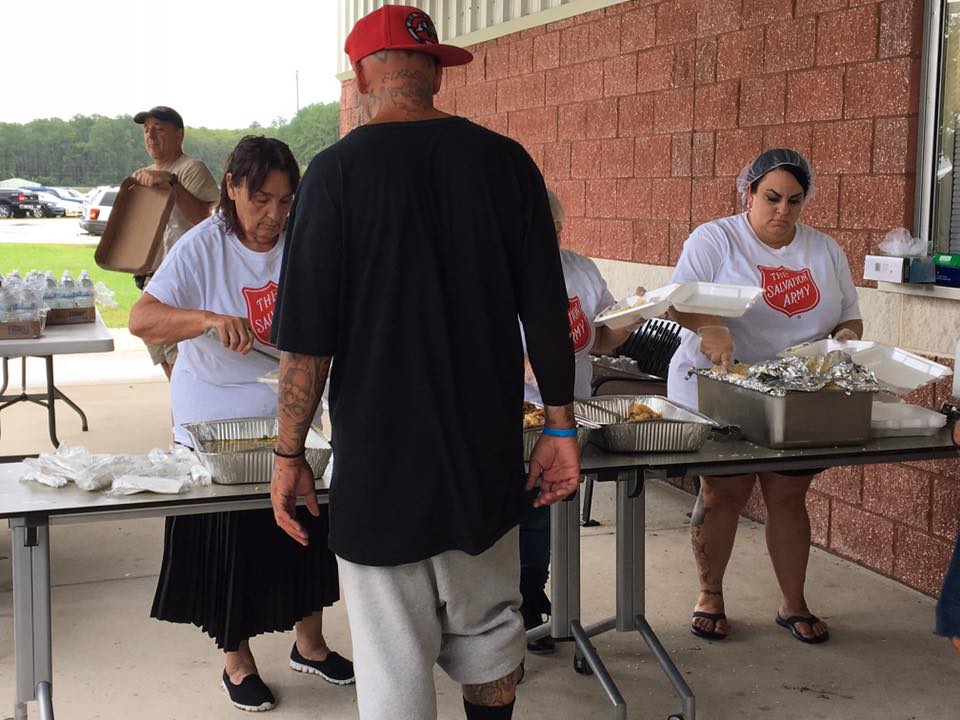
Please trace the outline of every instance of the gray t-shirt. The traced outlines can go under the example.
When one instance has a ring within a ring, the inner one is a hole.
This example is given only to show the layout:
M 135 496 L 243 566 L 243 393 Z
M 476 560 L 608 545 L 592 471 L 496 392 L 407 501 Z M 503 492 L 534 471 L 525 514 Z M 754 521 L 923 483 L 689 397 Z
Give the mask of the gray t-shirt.
M 215 203 L 219 198 L 219 189 L 215 180 L 206 165 L 200 159 L 183 154 L 171 165 L 163 170 L 176 174 L 178 182 L 197 199 L 210 203 Z M 164 233 L 164 257 L 180 237 L 193 226 L 183 215 L 175 205 Z M 155 163 L 145 169 L 156 170 L 160 169 Z

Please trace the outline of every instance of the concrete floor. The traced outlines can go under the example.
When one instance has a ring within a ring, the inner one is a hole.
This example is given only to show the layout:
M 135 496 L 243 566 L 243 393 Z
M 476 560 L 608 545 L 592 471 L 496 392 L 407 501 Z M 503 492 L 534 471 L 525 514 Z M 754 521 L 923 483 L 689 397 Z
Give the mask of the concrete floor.
M 692 498 L 670 487 L 653 483 L 648 489 L 647 588 L 648 618 L 697 695 L 698 717 L 704 720 L 767 718 L 779 720 L 935 720 L 956 718 L 960 701 L 960 659 L 933 632 L 933 600 L 817 549 L 812 552 L 808 586 L 811 608 L 831 623 L 833 639 L 825 646 L 803 646 L 773 624 L 778 596 L 763 544 L 763 527 L 743 520 L 727 581 L 728 610 L 735 634 L 723 643 L 702 642 L 687 630 L 696 584 L 685 526 Z M 245 717 L 229 705 L 218 684 L 223 660 L 211 641 L 193 627 L 159 623 L 148 618 L 161 552 L 162 522 L 156 519 L 53 527 L 52 532 L 55 700 L 58 719 L 134 718 L 148 720 Z M 69 411 L 61 412 L 61 440 L 99 450 L 143 451 L 169 442 L 169 407 L 163 382 L 133 382 L 63 387 L 89 413 L 90 433 L 80 433 L 78 419 Z M 529 657 L 515 718 L 610 718 L 610 710 L 597 679 L 572 672 L 573 647 L 563 643 L 554 657 Z M 293 634 L 260 637 L 253 642 L 261 671 L 279 698 L 273 718 L 357 718 L 354 691 L 292 672 L 285 666 Z M 597 646 L 630 705 L 629 718 L 665 718 L 680 706 L 638 635 L 610 633 L 597 639 Z M 598 621 L 614 612 L 614 542 L 610 486 L 599 490 L 594 512 L 604 525 L 583 532 L 582 569 L 584 624 Z M 9 533 L 0 532 L 0 720 L 12 716 L 13 656 Z M 0 453 L 46 450 L 44 410 L 22 404 L 3 411 Z M 326 627 L 329 643 L 349 655 L 349 631 L 341 602 L 329 611 Z M 463 717 L 458 688 L 438 672 L 440 718 Z

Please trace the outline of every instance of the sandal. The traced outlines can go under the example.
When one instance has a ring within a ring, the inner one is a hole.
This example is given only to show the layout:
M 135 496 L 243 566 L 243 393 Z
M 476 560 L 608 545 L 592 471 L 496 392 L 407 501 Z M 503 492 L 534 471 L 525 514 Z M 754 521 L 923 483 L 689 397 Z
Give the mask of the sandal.
M 727 633 L 719 633 L 714 630 L 712 631 L 706 630 L 691 623 L 690 629 L 693 634 L 704 639 L 717 640 L 722 640 L 727 637 Z M 718 613 L 712 613 L 701 611 L 694 611 L 692 614 L 692 619 L 701 618 L 713 621 L 715 628 L 717 621 L 726 619 L 726 615 L 722 612 Z
M 812 628 L 815 623 L 819 622 L 819 618 L 814 615 L 794 615 L 787 618 L 782 618 L 778 613 L 776 617 L 776 624 L 789 630 L 795 639 L 807 644 L 817 644 L 825 642 L 829 639 L 829 629 L 822 634 L 811 637 L 806 637 L 796 629 L 796 623 L 803 622 L 808 623 Z

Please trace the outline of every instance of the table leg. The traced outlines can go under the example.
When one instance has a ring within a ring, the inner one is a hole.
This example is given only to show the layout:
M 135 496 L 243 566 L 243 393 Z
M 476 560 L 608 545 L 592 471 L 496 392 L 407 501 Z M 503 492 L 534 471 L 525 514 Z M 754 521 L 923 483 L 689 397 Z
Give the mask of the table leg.
M 51 684 L 52 678 L 51 605 L 50 591 L 49 528 L 45 523 L 29 525 L 22 518 L 10 519 L 12 535 L 13 604 L 16 683 L 14 716 L 16 720 L 27 720 L 26 702 L 45 696 L 49 713 L 46 717 L 52 718 Z
M 550 634 L 556 639 L 569 639 L 571 635 L 571 621 L 580 619 L 580 537 L 578 492 L 562 501 L 551 506 L 551 630 Z
M 2 386 L 0 386 L 0 397 L 4 394 L 8 385 L 9 379 L 9 357 L 5 356 L 2 359 L 2 371 L 3 375 Z
M 53 356 L 46 356 L 47 405 L 49 437 L 55 448 L 59 447 L 59 441 L 56 434 L 56 420 L 55 403 L 57 390 L 54 383 L 53 364 Z
M 612 629 L 621 632 L 638 631 L 682 701 L 682 713 L 672 714 L 668 720 L 695 720 L 695 699 L 694 695 L 645 618 L 645 485 L 647 480 L 663 474 L 644 470 L 642 474 L 635 471 L 621 473 L 617 480 L 616 518 L 616 616 L 584 629 L 576 620 L 570 625 L 576 644 L 574 667 L 577 672 L 596 675 L 613 706 L 613 720 L 624 720 L 627 716 L 626 703 L 589 638 Z

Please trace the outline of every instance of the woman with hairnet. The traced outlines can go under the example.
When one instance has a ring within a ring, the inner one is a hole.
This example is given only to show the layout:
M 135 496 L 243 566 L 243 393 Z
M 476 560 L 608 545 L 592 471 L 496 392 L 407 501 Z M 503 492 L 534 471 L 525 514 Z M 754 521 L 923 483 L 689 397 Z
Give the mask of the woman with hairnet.
M 613 329 L 594 323 L 594 317 L 615 301 L 596 265 L 591 259 L 568 249 L 560 249 L 560 255 L 569 303 L 568 316 L 575 355 L 575 398 L 591 397 L 592 365 L 591 354 L 609 353 L 624 343 L 634 328 Z M 523 599 L 520 609 L 526 630 L 541 625 L 550 613 L 550 603 L 545 594 L 550 554 L 550 507 L 533 508 L 532 503 L 535 493 L 530 496 L 530 504 L 520 524 L 521 594 Z M 552 190 L 546 189 L 558 241 L 562 233 L 564 213 L 561 201 Z M 525 401 L 541 404 L 540 394 L 529 363 L 525 361 Z M 548 654 L 554 651 L 553 638 L 547 637 L 528 643 L 528 651 L 539 654 Z M 636 294 L 641 296 L 645 289 L 637 287 Z
M 690 368 L 768 361 L 788 346 L 829 337 L 844 341 L 860 339 L 863 329 L 856 291 L 846 257 L 833 238 L 797 221 L 816 190 L 814 177 L 805 159 L 793 149 L 773 148 L 760 153 L 738 177 L 738 187 L 746 212 L 702 224 L 688 237 L 673 276 L 673 282 L 704 281 L 763 287 L 764 295 L 741 319 L 678 313 L 674 317 L 684 328 L 681 345 L 671 362 L 668 381 L 668 397 L 691 407 L 697 406 L 696 376 L 687 377 Z M 810 525 L 804 497 L 816 471 L 798 471 L 701 478 L 701 489 L 691 520 L 691 539 L 701 587 L 690 626 L 694 635 L 713 640 L 725 639 L 730 630 L 724 606 L 723 577 L 734 543 L 738 519 L 758 479 L 767 510 L 766 543 L 781 593 L 775 621 L 803 643 L 820 643 L 829 639 L 828 627 L 809 610 L 804 592 L 810 542 Z

